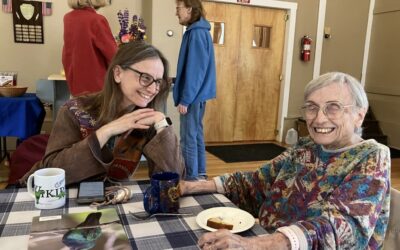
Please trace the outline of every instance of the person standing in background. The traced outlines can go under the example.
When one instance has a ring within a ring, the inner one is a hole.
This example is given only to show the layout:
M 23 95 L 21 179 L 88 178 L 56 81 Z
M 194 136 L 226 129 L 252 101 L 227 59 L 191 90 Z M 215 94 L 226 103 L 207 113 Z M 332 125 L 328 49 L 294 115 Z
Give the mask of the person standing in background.
M 62 60 L 69 89 L 72 96 L 77 96 L 97 92 L 103 89 L 104 82 L 104 78 L 109 64 L 117 49 L 117 45 L 113 36 L 109 25 L 105 17 L 96 13 L 97 9 L 106 6 L 106 0 L 68 0 L 68 4 L 73 10 L 68 13 L 64 16 L 64 44 L 62 56 Z
M 180 132 L 182 151 L 186 166 L 188 180 L 202 179 L 206 179 L 206 165 L 203 126 L 202 122 L 206 105 L 206 101 L 216 97 L 216 72 L 213 45 L 212 39 L 209 31 L 211 27 L 209 23 L 205 18 L 205 12 L 202 5 L 201 0 L 176 0 L 176 13 L 180 24 L 187 27 L 183 37 L 179 54 L 178 61 L 176 78 L 173 90 L 173 96 L 175 105 L 180 115 Z

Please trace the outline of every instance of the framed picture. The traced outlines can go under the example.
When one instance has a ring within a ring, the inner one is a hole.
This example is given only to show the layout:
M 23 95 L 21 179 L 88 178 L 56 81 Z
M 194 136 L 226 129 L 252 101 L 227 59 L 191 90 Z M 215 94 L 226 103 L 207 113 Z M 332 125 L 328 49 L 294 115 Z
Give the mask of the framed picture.
M 34 1 L 23 1 L 12 1 L 13 22 L 14 36 L 14 41 L 17 43 L 37 43 L 42 44 L 44 43 L 43 32 L 43 23 L 42 2 Z

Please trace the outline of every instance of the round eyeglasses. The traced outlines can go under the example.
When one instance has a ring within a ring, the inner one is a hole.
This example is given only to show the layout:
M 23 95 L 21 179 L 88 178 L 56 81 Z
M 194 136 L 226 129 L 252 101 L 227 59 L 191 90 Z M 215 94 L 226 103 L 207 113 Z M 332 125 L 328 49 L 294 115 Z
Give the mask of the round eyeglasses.
M 176 6 L 176 11 L 178 12 L 180 9 L 187 8 L 186 6 Z
M 338 102 L 328 102 L 323 105 L 322 108 L 315 104 L 310 103 L 305 105 L 301 108 L 303 118 L 307 120 L 311 120 L 316 118 L 320 109 L 321 109 L 323 113 L 327 118 L 332 119 L 337 119 L 342 117 L 346 108 L 354 106 L 355 105 L 344 105 Z
M 165 80 L 163 79 L 155 79 L 150 75 L 146 73 L 142 72 L 130 67 L 126 67 L 126 69 L 130 70 L 138 74 L 139 76 L 139 83 L 144 87 L 148 87 L 154 83 L 156 84 L 156 88 L 158 91 L 165 86 Z

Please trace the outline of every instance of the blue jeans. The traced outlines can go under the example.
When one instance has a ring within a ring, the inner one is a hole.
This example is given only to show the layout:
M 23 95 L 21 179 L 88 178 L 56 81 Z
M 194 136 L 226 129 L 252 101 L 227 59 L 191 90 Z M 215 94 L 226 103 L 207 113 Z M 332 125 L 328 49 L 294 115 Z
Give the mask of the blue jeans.
M 184 158 L 187 172 L 187 178 L 192 179 L 197 177 L 200 175 L 206 175 L 206 167 L 205 148 L 203 130 L 203 125 L 202 121 L 203 119 L 206 106 L 206 102 L 200 102 L 188 106 L 188 112 L 184 115 L 180 115 L 180 141 L 182 149 L 182 153 Z

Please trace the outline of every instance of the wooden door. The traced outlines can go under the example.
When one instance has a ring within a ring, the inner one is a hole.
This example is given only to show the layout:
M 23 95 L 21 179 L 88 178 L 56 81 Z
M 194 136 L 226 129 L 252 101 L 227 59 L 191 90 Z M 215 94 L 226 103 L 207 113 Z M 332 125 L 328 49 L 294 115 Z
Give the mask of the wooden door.
M 225 27 L 224 40 L 223 45 L 214 44 L 217 69 L 217 99 L 208 102 L 204 121 L 205 141 L 210 142 L 273 140 L 275 135 L 278 113 L 280 89 L 280 77 L 282 69 L 283 52 L 285 31 L 285 17 L 286 11 L 282 10 L 213 2 L 204 2 L 208 20 L 212 22 L 223 22 Z M 255 46 L 260 38 L 257 34 L 263 29 L 264 38 L 261 47 Z
M 206 110 L 204 120 L 205 141 L 232 141 L 234 132 L 236 100 L 236 90 L 237 76 L 236 72 L 239 65 L 237 49 L 239 48 L 240 24 L 240 9 L 237 5 L 229 4 L 223 4 L 212 2 L 203 2 L 203 6 L 205 7 L 208 20 L 215 23 L 220 22 L 224 23 L 225 30 L 224 41 L 222 45 L 214 44 L 215 56 L 217 72 L 217 98 L 207 102 Z

